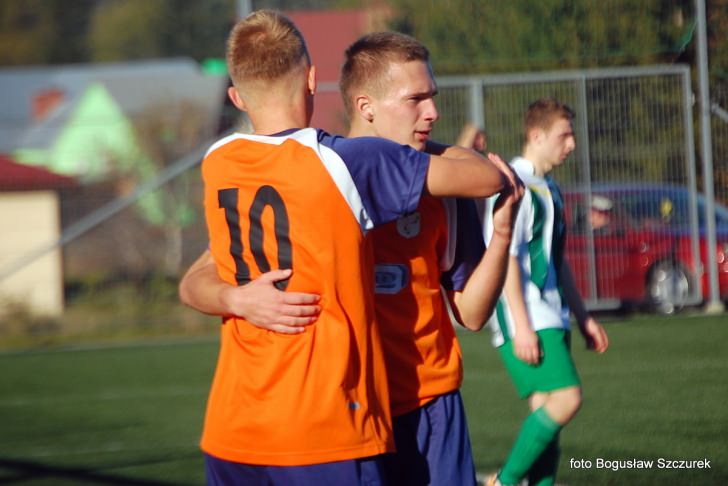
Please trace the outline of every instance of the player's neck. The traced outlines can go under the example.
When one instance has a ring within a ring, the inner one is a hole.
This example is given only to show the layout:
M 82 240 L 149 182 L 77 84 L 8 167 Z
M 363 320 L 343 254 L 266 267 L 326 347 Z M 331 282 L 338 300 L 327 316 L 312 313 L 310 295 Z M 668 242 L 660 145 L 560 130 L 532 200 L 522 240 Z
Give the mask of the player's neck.
M 534 168 L 534 175 L 543 178 L 545 174 L 549 172 L 550 168 L 541 158 L 538 154 L 526 147 L 523 152 L 522 157 L 530 161 Z
M 261 135 L 269 135 L 296 128 L 306 128 L 309 124 L 309 119 L 305 114 L 305 110 L 291 110 L 290 107 L 283 107 L 277 110 L 274 106 L 259 113 L 248 113 L 255 133 Z
M 300 90 L 291 90 L 283 91 L 272 89 L 268 95 L 261 98 L 247 111 L 255 134 L 266 135 L 277 133 L 294 128 L 305 128 L 309 126 L 313 108 L 313 98 Z
M 372 129 L 372 124 L 366 124 L 360 121 L 356 120 L 352 121 L 347 137 L 358 137 L 373 136 L 377 136 L 376 131 Z

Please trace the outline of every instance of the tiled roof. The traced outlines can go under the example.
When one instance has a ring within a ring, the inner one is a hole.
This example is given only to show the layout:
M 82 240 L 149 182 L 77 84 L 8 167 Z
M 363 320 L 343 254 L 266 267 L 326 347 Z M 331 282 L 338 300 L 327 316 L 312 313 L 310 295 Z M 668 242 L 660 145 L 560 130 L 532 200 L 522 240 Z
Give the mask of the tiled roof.
M 54 173 L 44 168 L 30 166 L 17 163 L 7 156 L 0 155 L 0 191 L 21 191 L 45 189 L 52 189 L 69 188 L 75 186 L 75 179 Z

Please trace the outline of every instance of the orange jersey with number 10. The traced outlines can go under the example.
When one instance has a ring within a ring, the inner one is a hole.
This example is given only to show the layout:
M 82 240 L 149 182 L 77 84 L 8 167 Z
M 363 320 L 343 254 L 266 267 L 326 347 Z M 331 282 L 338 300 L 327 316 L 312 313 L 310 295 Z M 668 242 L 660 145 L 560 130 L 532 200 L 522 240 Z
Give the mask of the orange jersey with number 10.
M 241 286 L 272 268 L 293 268 L 292 278 L 283 284 L 286 290 L 320 294 L 322 311 L 316 323 L 297 335 L 285 335 L 263 330 L 238 317 L 223 320 L 220 354 L 209 398 L 201 446 L 205 452 L 222 459 L 246 464 L 301 465 L 337 461 L 379 454 L 393 449 L 385 367 L 378 331 L 374 323 L 372 254 L 364 240 L 366 230 L 416 208 L 429 161 L 427 156 L 373 139 L 348 140 L 308 128 L 273 137 L 234 134 L 212 146 L 202 165 L 205 188 L 205 208 L 212 253 L 222 279 Z

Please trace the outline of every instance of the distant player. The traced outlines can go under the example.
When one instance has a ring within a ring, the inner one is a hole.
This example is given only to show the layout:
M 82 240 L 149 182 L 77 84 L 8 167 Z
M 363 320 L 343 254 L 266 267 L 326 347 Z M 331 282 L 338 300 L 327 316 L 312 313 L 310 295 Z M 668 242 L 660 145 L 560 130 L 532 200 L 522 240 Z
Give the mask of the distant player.
M 559 189 L 549 174 L 553 168 L 561 164 L 576 146 L 572 124 L 573 110 L 555 100 L 542 99 L 529 106 L 524 119 L 525 140 L 522 157 L 514 158 L 512 164 L 527 188 L 519 210 L 512 238 L 509 263 L 503 295 L 490 322 L 494 342 L 521 398 L 528 398 L 532 413 L 527 417 L 506 461 L 499 473 L 489 478 L 486 485 L 516 485 L 526 476 L 530 485 L 550 485 L 554 483 L 559 457 L 559 432 L 576 414 L 581 404 L 581 384 L 570 353 L 569 310 L 574 313 L 578 326 L 590 349 L 602 354 L 608 347 L 607 335 L 601 325 L 588 314 L 576 289 L 570 269 L 563 257 L 565 232 L 562 198 Z M 490 218 L 486 218 L 486 239 L 491 237 Z

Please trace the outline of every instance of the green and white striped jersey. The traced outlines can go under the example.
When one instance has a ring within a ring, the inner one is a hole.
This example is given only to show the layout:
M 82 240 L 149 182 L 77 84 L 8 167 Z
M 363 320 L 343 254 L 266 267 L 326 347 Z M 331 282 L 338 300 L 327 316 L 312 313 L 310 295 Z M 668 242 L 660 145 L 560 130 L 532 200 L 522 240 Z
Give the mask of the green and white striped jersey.
M 524 182 L 526 189 L 514 226 L 510 252 L 519 262 L 522 280 L 523 293 L 530 321 L 535 331 L 552 328 L 569 329 L 569 310 L 559 287 L 558 275 L 563 253 L 564 236 L 563 205 L 559 189 L 548 175 L 544 178 L 534 175 L 534 165 L 525 158 L 517 157 L 510 163 Z M 497 347 L 513 337 L 515 327 L 505 294 L 501 296 L 495 310 L 488 323 L 493 333 L 493 345 Z M 495 196 L 487 201 L 483 226 L 485 241 L 489 243 L 493 233 L 492 214 Z

